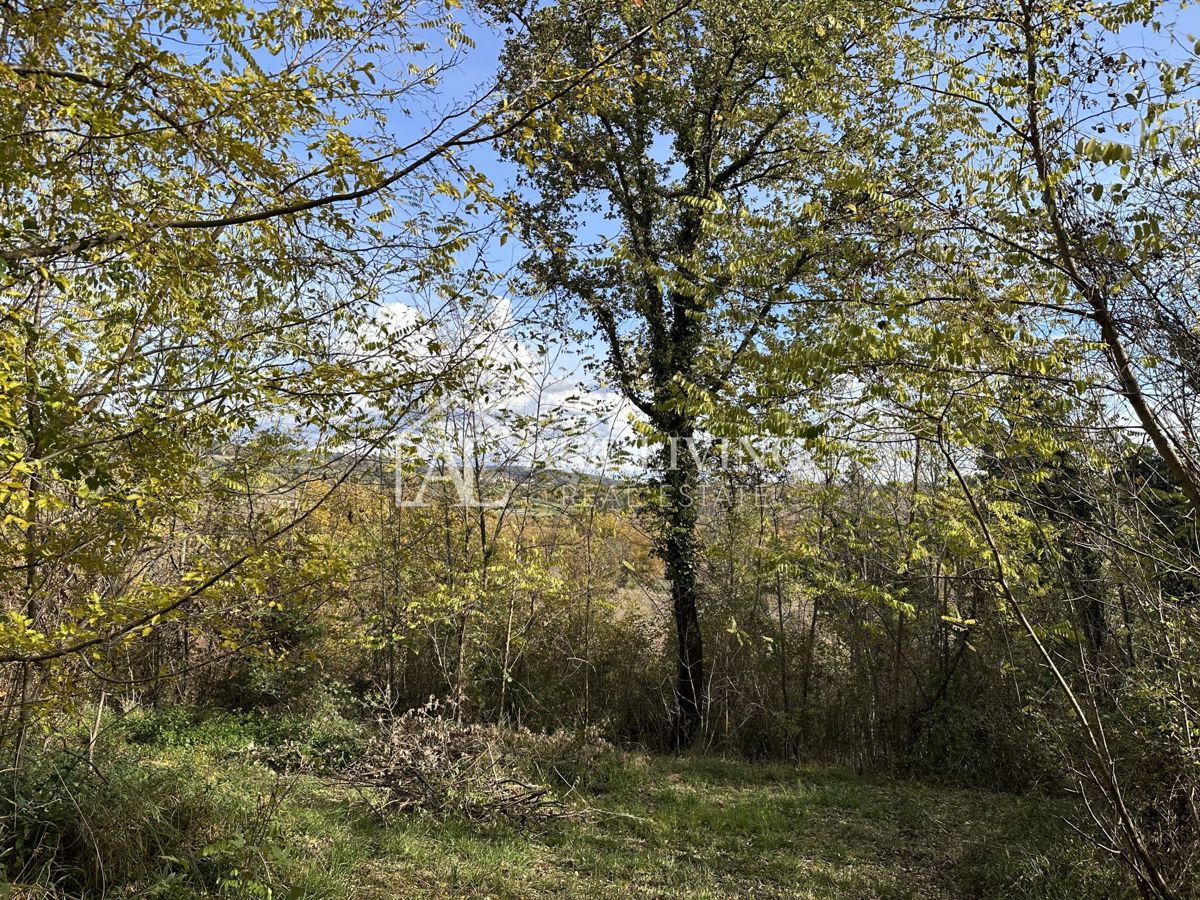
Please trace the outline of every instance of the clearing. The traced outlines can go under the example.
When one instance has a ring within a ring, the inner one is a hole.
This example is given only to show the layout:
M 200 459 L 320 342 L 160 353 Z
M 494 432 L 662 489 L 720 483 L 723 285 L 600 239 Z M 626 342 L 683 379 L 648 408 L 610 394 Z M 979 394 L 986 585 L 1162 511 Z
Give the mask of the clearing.
M 383 827 L 343 790 L 309 780 L 289 798 L 283 821 L 305 885 L 293 897 L 696 897 L 897 898 L 1126 897 L 1112 873 L 1097 868 L 1086 849 L 1059 817 L 1068 807 L 1047 799 L 938 788 L 915 782 L 859 778 L 837 770 L 703 758 L 652 758 L 630 755 L 601 783 L 573 797 L 581 816 L 530 828 L 505 823 L 477 824 L 402 816 Z

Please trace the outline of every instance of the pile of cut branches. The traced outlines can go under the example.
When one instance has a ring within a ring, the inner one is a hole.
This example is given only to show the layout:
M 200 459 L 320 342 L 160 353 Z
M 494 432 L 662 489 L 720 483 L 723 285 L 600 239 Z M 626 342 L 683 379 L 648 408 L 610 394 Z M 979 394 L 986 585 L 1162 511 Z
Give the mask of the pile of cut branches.
M 418 811 L 441 818 L 462 818 L 472 821 L 504 818 L 526 824 L 570 815 L 567 805 L 546 786 L 526 777 L 519 747 L 512 734 L 496 727 L 461 723 L 440 714 L 436 706 L 409 711 L 384 725 L 361 758 L 336 779 L 357 789 L 378 817 L 384 820 L 400 812 Z

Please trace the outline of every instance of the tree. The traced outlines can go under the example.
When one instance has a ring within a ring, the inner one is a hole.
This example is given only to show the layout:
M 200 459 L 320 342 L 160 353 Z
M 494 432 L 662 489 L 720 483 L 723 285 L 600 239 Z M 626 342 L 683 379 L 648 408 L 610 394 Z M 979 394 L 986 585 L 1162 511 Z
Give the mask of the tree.
M 853 8 L 821 2 L 752 3 L 704 2 L 646 31 L 662 15 L 660 2 L 537 6 L 498 4 L 516 31 L 503 55 L 505 76 L 514 88 L 542 69 L 569 80 L 632 36 L 629 53 L 605 68 L 585 88 L 562 97 L 503 142 L 504 151 L 526 165 L 530 201 L 515 204 L 524 238 L 533 250 L 525 268 L 538 290 L 550 291 L 592 327 L 605 352 L 610 380 L 644 418 L 657 452 L 658 546 L 670 584 L 677 650 L 675 743 L 683 747 L 696 736 L 703 716 L 704 667 L 697 573 L 698 442 L 709 436 L 735 437 L 754 431 L 788 430 L 778 369 L 792 365 L 791 389 L 802 394 L 835 368 L 819 347 L 794 346 L 813 339 L 823 299 L 850 303 L 871 280 L 865 274 L 879 258 L 876 238 L 864 235 L 863 219 L 904 193 L 903 183 L 885 200 L 877 189 L 876 169 L 908 158 L 916 139 L 903 120 L 905 104 L 890 85 L 892 11 L 869 5 Z M 762 359 L 773 339 L 781 354 Z
M 401 155 L 387 124 L 393 105 L 428 88 L 458 51 L 424 46 L 418 38 L 421 3 L 229 5 L 148 2 L 117 6 L 8 4 L 0 27 L 0 110 L 7 125 L 0 141 L 0 280 L 4 298 L 0 369 L 5 387 L 0 426 L 0 552 L 6 616 L 0 630 L 0 656 L 12 677 L 4 700 L 18 755 L 29 711 L 83 664 L 100 671 L 108 648 L 126 648 L 198 601 L 243 578 L 251 587 L 279 562 L 280 544 L 323 500 L 317 484 L 346 478 L 346 466 L 319 451 L 376 445 L 438 379 L 439 365 L 410 365 L 412 329 L 371 326 L 380 291 L 388 283 L 421 286 L 441 277 L 464 242 L 454 206 L 408 206 L 405 220 L 384 223 L 389 207 L 436 173 L 425 147 L 386 188 L 384 167 Z M 311 455 L 288 470 L 285 446 L 267 433 L 305 430 Z M 376 75 L 379 59 L 398 48 L 414 66 Z M 338 204 L 368 186 L 371 205 Z M 448 21 L 442 29 L 451 46 L 462 42 L 459 27 Z M 432 235 L 401 240 L 405 230 L 422 227 Z M 262 499 L 260 493 L 306 501 L 297 505 Z M 206 525 L 228 515 L 224 528 L 205 534 Z
M 1032 508 L 1028 521 L 1043 532 L 1074 533 L 1075 551 L 1047 554 L 1081 612 L 1081 655 L 1099 669 L 1106 591 L 1103 554 L 1118 571 L 1137 571 L 1150 559 L 1159 571 L 1146 612 L 1160 671 L 1173 672 L 1168 685 L 1153 671 L 1123 671 L 1120 678 L 1180 711 L 1179 723 L 1154 729 L 1152 704 L 1136 713 L 1142 730 L 1182 734 L 1166 756 L 1192 758 L 1190 661 L 1173 645 L 1172 632 L 1195 633 L 1191 613 L 1161 602 L 1165 572 L 1195 569 L 1179 552 L 1178 519 L 1155 511 L 1148 478 L 1131 492 L 1123 470 L 1132 451 L 1122 433 L 1133 423 L 1192 515 L 1191 534 L 1200 501 L 1194 404 L 1195 288 L 1195 213 L 1193 200 L 1196 108 L 1195 49 L 1181 39 L 1174 3 L 1130 2 L 1093 7 L 1042 0 L 1015 3 L 957 2 L 927 7 L 929 28 L 940 37 L 911 58 L 929 100 L 959 122 L 963 151 L 933 213 L 959 235 L 982 284 L 1002 284 L 1021 315 L 1047 336 L 1046 346 L 1076 344 L 1070 366 L 1053 392 L 1086 401 L 1055 413 L 1050 404 L 1028 404 L 1015 434 L 1040 435 L 1026 445 L 1047 483 L 1043 491 L 1009 483 Z M 1103 676 L 1071 681 L 1069 665 L 1045 643 L 1022 611 L 1020 619 L 1076 720 L 1082 784 L 1097 795 L 1096 825 L 1148 896 L 1172 897 L 1188 882 L 1192 845 L 1177 830 L 1163 837 L 1154 823 L 1157 810 L 1171 808 L 1192 764 L 1170 764 L 1171 775 L 1139 795 L 1125 789 L 1139 778 L 1109 749 L 1131 714 L 1128 700 Z M 958 478 L 992 550 L 997 580 L 1014 610 L 1029 602 L 1028 587 L 1008 572 L 967 472 Z M 1135 579 L 1112 586 L 1127 636 L 1138 630 L 1129 597 L 1146 596 Z M 1062 450 L 1077 442 L 1080 428 L 1094 436 L 1068 466 Z M 1078 498 L 1068 503 L 1044 494 L 1047 489 Z M 1136 658 L 1130 639 L 1124 657 Z
M 931 27 L 944 39 L 934 54 L 930 42 L 910 61 L 924 73 L 917 77 L 929 97 L 960 122 L 965 153 L 938 211 L 953 226 L 976 236 L 975 248 L 1009 269 L 1011 279 L 1034 276 L 1030 309 L 1050 308 L 1088 328 L 1103 351 L 1115 391 L 1154 447 L 1194 510 L 1200 510 L 1200 466 L 1189 422 L 1194 416 L 1187 358 L 1193 352 L 1195 211 L 1190 200 L 1194 185 L 1196 75 L 1193 52 L 1175 32 L 1172 2 L 1122 2 L 1094 10 L 1048 0 L 1028 0 L 1011 6 L 984 2 L 953 2 L 927 10 Z M 1126 47 L 1132 35 L 1142 50 Z

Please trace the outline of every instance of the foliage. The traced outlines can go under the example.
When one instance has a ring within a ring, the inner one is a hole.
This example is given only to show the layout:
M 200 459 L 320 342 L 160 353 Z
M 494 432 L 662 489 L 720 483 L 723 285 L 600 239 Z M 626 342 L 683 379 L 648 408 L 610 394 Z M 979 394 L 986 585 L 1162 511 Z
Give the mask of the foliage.
M 371 0 L 228 3 L 140 1 L 120 6 L 11 2 L 0 14 L 0 440 L 0 746 L 6 871 L 57 893 L 345 894 L 371 843 L 466 840 L 472 890 L 513 892 L 513 879 L 485 864 L 493 837 L 525 867 L 551 866 L 537 890 L 600 889 L 593 871 L 554 869 L 564 846 L 649 892 L 779 893 L 798 877 L 813 894 L 905 895 L 875 850 L 859 879 L 837 855 L 797 857 L 792 833 L 847 836 L 815 810 L 854 809 L 850 825 L 919 870 L 912 893 L 1120 893 L 1037 804 L 1061 813 L 1149 899 L 1192 897 L 1200 880 L 1197 359 L 1197 50 L 1183 6 L 1161 1 L 941 0 L 905 6 L 801 0 L 579 2 Z M 857 771 L 1019 791 L 1037 799 L 996 798 L 822 776 L 814 786 L 786 767 L 622 756 L 609 746 L 826 761 Z M 333 817 L 346 855 L 323 872 L 291 851 Z M 1014 852 L 975 850 L 957 796 L 1011 811 L 979 826 Z M 618 836 L 608 850 L 575 804 L 584 794 L 606 808 Z M 450 73 L 470 72 L 497 45 L 496 79 L 459 89 Z M 333 777 L 356 783 L 390 823 L 368 822 Z M 932 860 L 899 843 L 907 829 L 948 842 Z M 569 822 L 526 835 L 522 822 L 570 811 Z M 1055 882 L 1056 853 L 1079 857 Z M 565 390 L 554 357 L 577 368 Z M 436 888 L 460 887 L 440 862 Z M 470 34 L 495 28 L 480 56 Z M 607 422 L 609 448 L 589 456 Z
M 45 885 L 56 896 L 105 896 L 114 890 L 133 890 L 151 896 L 178 896 L 180 892 L 233 897 L 274 896 L 275 866 L 289 853 L 272 829 L 272 820 L 289 787 L 283 780 L 271 783 L 237 765 L 230 769 L 213 767 L 203 755 L 177 750 L 178 758 L 168 761 L 148 759 L 123 751 L 102 755 L 92 762 L 103 767 L 104 777 L 99 777 L 81 760 L 67 753 L 40 754 L 28 767 L 25 784 L 4 824 L 5 866 L 9 882 L 16 885 Z

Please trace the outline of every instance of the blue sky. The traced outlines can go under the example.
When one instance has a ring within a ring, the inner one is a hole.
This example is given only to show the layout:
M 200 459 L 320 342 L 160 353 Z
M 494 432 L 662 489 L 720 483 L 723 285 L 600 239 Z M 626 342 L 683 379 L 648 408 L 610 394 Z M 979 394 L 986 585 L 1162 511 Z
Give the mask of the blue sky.
M 565 414 L 578 414 L 596 408 L 592 444 L 602 447 L 610 440 L 630 437 L 627 406 L 612 390 L 596 383 L 594 376 L 584 371 L 588 360 L 601 354 L 601 348 L 592 343 L 580 344 L 561 334 L 548 334 L 543 342 L 548 353 L 542 355 L 532 342 L 512 338 L 497 352 L 506 359 L 516 360 L 523 368 L 530 386 L 525 392 L 514 384 L 502 405 L 530 414 L 538 404 L 560 405 Z M 467 106 L 494 83 L 505 36 L 460 12 L 458 17 L 476 45 L 464 51 L 457 65 L 445 74 L 439 87 L 423 107 L 410 107 L 411 117 L 399 117 L 397 121 L 435 122 L 446 113 Z M 500 194 L 516 187 L 518 166 L 502 158 L 489 143 L 482 143 L 469 148 L 458 157 L 487 175 Z M 491 313 L 497 322 L 507 322 L 511 330 L 542 301 L 538 298 L 503 291 L 491 300 Z M 513 271 L 527 251 L 516 236 L 508 237 L 503 246 L 495 236 L 483 245 L 488 264 L 497 272 Z M 422 305 L 415 298 L 399 296 L 392 299 L 396 306 Z M 384 309 L 384 316 L 404 318 L 404 309 Z M 476 250 L 472 249 L 468 257 L 473 261 Z

